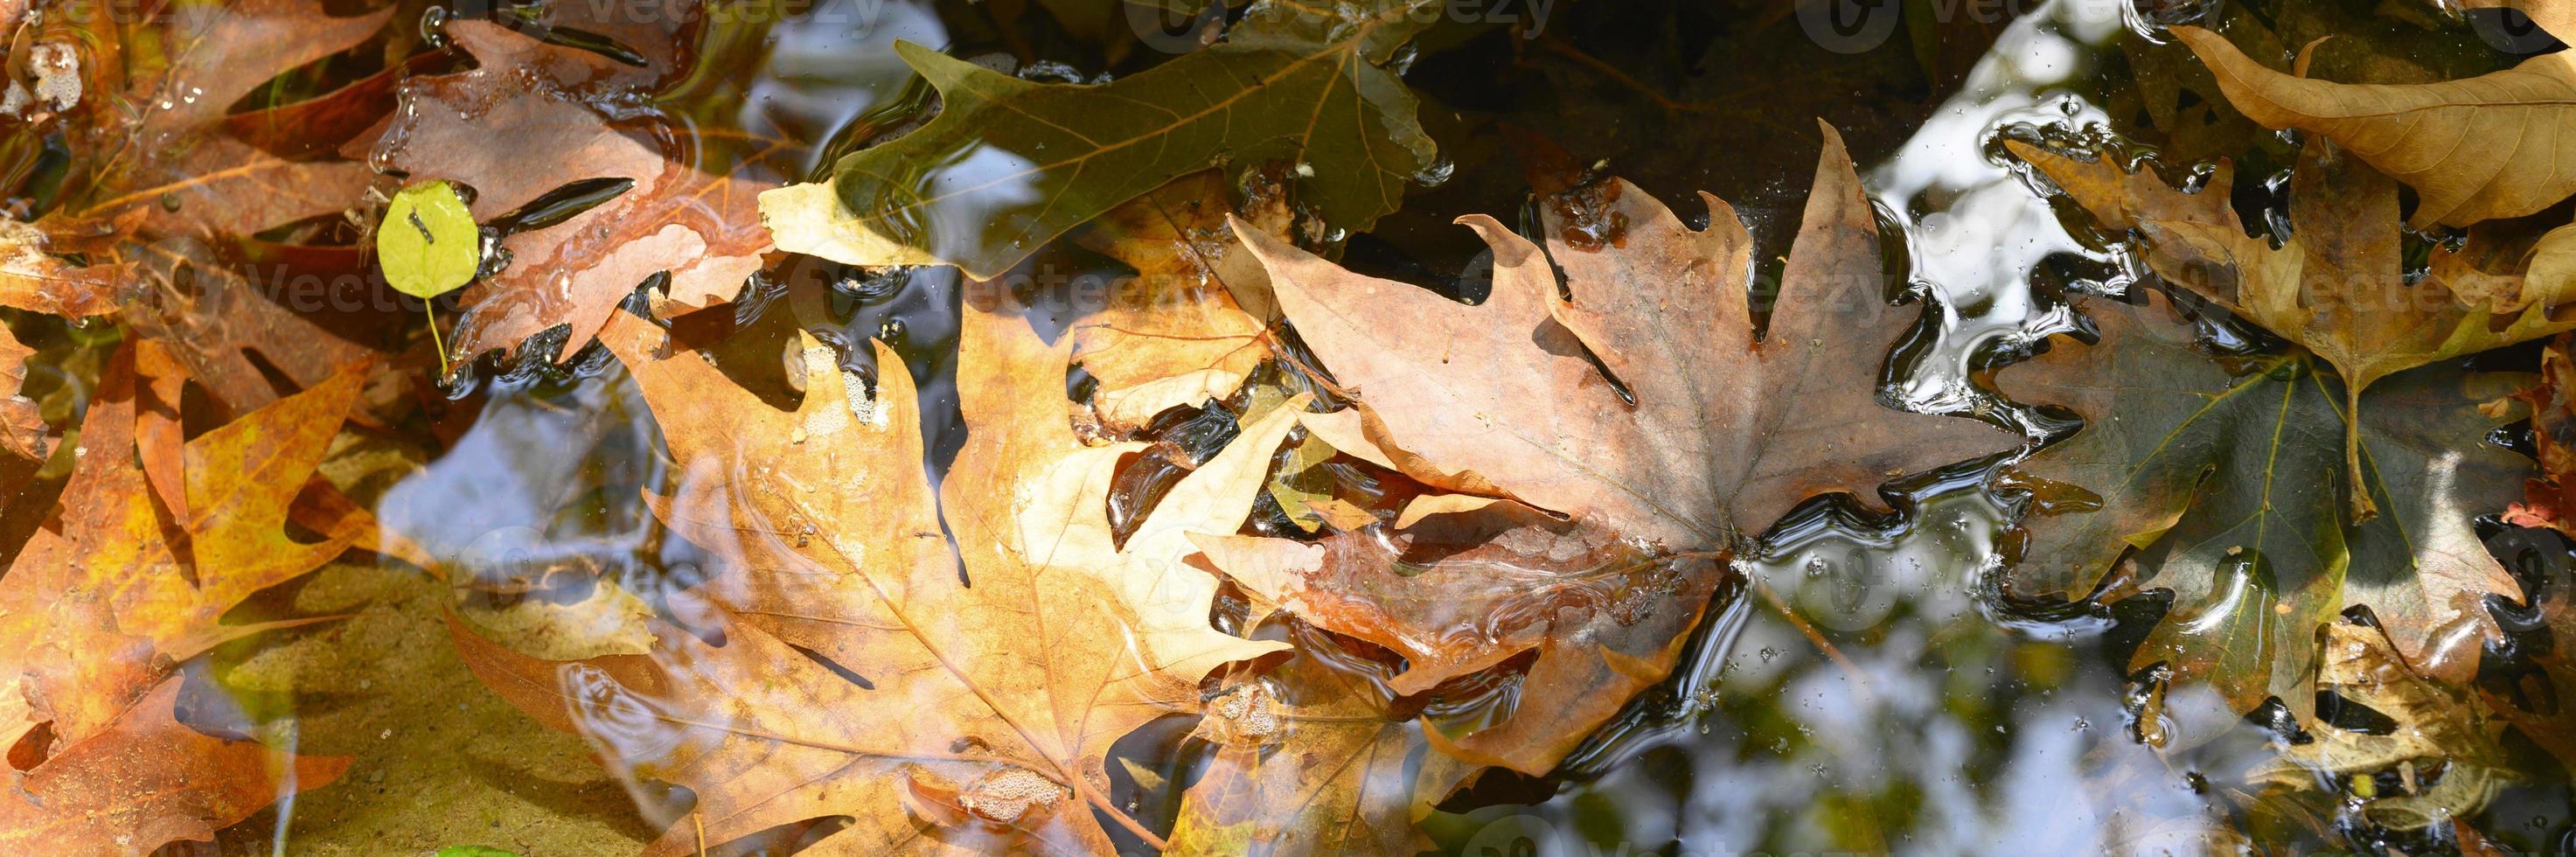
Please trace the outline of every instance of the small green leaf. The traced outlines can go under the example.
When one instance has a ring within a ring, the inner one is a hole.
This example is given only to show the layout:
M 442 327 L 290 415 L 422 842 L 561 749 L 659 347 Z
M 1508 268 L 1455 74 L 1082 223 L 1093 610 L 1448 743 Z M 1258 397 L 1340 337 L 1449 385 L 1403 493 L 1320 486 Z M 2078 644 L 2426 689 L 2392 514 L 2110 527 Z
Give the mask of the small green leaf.
M 480 233 L 463 199 L 452 185 L 443 181 L 431 181 L 405 188 L 396 194 L 375 234 L 379 260 L 390 285 L 402 293 L 426 299 L 452 292 L 472 280 L 480 261 Z

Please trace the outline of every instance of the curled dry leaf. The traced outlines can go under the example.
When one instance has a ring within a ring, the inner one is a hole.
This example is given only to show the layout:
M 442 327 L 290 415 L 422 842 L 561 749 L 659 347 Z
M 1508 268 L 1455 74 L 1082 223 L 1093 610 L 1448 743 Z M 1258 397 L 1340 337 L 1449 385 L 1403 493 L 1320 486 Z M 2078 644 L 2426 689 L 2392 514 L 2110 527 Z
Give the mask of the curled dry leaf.
M 2084 304 L 2099 338 L 2090 348 L 2059 340 L 2046 353 L 1997 373 L 1998 388 L 2015 401 L 2071 407 L 2084 426 L 2004 471 L 2001 480 L 2033 493 L 2004 592 L 2019 599 L 2085 597 L 2116 564 L 2134 553 L 2145 587 L 2172 591 L 2171 609 L 2132 658 L 2132 670 L 2165 661 L 2186 678 L 2208 682 L 2241 712 L 2275 695 L 2304 721 L 2313 707 L 2315 630 L 2352 604 L 2369 604 L 2406 660 L 2444 681 L 2465 681 L 2475 668 L 2479 642 L 2498 636 L 2479 604 L 2487 593 L 2517 591 L 2476 534 L 2474 516 L 2508 502 L 2530 462 L 2483 439 L 2511 417 L 2482 408 L 2522 384 L 2520 377 L 2431 366 L 2389 377 L 2365 397 L 2358 419 L 2344 412 L 2341 385 L 2304 351 L 2242 359 L 2230 367 L 2213 360 L 2161 293 L 2149 291 L 2144 308 L 2102 300 Z M 2352 484 L 2336 451 L 2349 419 L 2358 438 L 2363 480 Z M 2365 490 L 2376 498 L 2382 514 L 2356 525 L 2343 514 L 2344 493 Z
M 2340 621 L 2325 627 L 2316 683 L 2349 705 L 2360 705 L 2394 722 L 2388 731 L 2323 724 L 2310 728 L 2312 742 L 2284 747 L 2280 758 L 2264 762 L 2247 776 L 2254 783 L 2310 788 L 2323 778 L 2358 802 L 2361 813 L 2373 822 L 2396 830 L 2415 830 L 2477 814 L 2506 785 L 2505 758 L 2494 729 L 2481 722 L 2472 707 L 2412 670 L 2374 628 Z M 2382 792 L 2380 782 L 2393 781 L 2394 791 Z
M 2300 128 L 2332 139 L 2382 171 L 2416 189 L 2422 198 L 2409 223 L 2420 228 L 2436 224 L 2463 226 L 2483 220 L 2531 214 L 2563 200 L 2576 189 L 2576 152 L 2556 142 L 2576 130 L 2576 58 L 2555 52 L 2531 57 L 2513 68 L 2473 78 L 2418 85 L 2338 84 L 2274 71 L 2249 58 L 2216 32 L 2180 25 L 2170 31 L 2206 62 L 2229 101 L 2244 115 L 2270 128 Z
M 561 361 L 593 339 L 621 301 L 649 279 L 667 273 L 669 300 L 692 308 L 732 299 L 761 264 L 770 239 L 757 220 L 756 195 L 770 186 L 767 161 L 787 145 L 764 141 L 728 176 L 699 171 L 687 151 L 671 150 L 689 135 L 650 113 L 613 122 L 615 103 L 634 97 L 655 78 L 648 67 L 629 65 L 589 51 L 549 44 L 484 21 L 457 21 L 446 31 L 477 63 L 470 71 L 408 80 L 399 91 L 402 108 L 372 143 L 374 161 L 420 179 L 446 179 L 473 187 L 472 214 L 485 224 L 548 199 L 569 185 L 560 167 L 569 163 L 596 193 L 614 196 L 557 222 L 529 223 L 499 240 L 510 263 L 467 291 L 454 347 L 459 356 L 511 348 L 557 325 L 570 325 L 571 337 L 549 359 Z M 528 158 L 530 151 L 552 152 L 551 159 Z
M 2576 536 L 2576 401 L 2568 397 L 2576 392 L 2576 361 L 2571 361 L 2569 336 L 2563 335 L 2542 350 L 2539 376 L 2531 387 L 2514 394 L 2529 409 L 2534 447 L 2541 473 L 2526 482 L 2524 498 L 2507 509 L 2503 520 L 2520 526 L 2547 527 Z
M 1082 222 L 1174 179 L 1222 162 L 1249 164 L 1275 159 L 1305 164 L 1302 195 L 1336 225 L 1358 230 L 1398 207 L 1406 184 L 1434 164 L 1435 148 L 1416 120 L 1417 99 L 1389 65 L 1399 48 L 1434 19 L 1431 0 L 1370 0 L 1324 8 L 1280 0 L 1252 3 L 1222 42 L 1105 84 L 1048 84 L 1017 78 L 904 41 L 895 50 L 940 93 L 941 111 L 928 124 L 901 137 L 843 156 L 829 182 L 795 185 L 763 194 L 760 210 L 781 248 L 855 265 L 951 264 L 977 279 L 995 278 L 1038 247 Z
M 1142 429 L 1163 411 L 1230 397 L 1269 353 L 1264 327 L 1274 310 L 1266 273 L 1227 228 L 1226 217 L 1235 211 L 1222 170 L 1207 170 L 1187 176 L 1129 201 L 1093 220 L 1075 240 L 1135 268 L 1136 277 L 1113 284 L 1105 307 L 1076 326 L 1075 358 L 1099 383 L 1092 403 L 1106 425 L 1117 429 Z M 1266 181 L 1240 213 L 1256 229 L 1275 237 L 1286 236 L 1292 218 L 1277 184 Z
M 228 626 L 221 616 L 253 593 L 304 575 L 339 555 L 375 525 L 362 512 L 341 518 L 315 543 L 298 542 L 286 530 L 289 511 L 357 395 L 361 374 L 356 370 L 210 431 L 187 443 L 189 513 L 175 521 L 186 548 L 163 531 L 165 515 L 134 459 L 135 391 L 131 352 L 113 362 L 84 423 L 80 460 L 62 497 L 61 527 L 37 532 L 0 582 L 0 624 L 19 645 L 0 658 L 0 745 L 10 746 L 24 797 L 49 795 L 54 799 L 0 808 L 10 835 L 27 835 L 81 853 L 129 853 L 179 838 L 202 839 L 287 792 L 325 784 L 345 766 L 345 760 L 296 761 L 297 779 L 282 779 L 265 748 L 200 736 L 171 720 L 177 664 L 230 640 L 310 619 Z M 140 831 L 168 839 L 121 839 Z
M 2292 178 L 2290 220 L 2295 232 L 2277 249 L 2265 238 L 2248 236 L 2229 201 L 2233 174 L 2225 165 L 2196 193 L 2175 189 L 2144 168 L 2133 172 L 2103 160 L 2084 160 L 2009 141 L 2010 150 L 2037 167 L 2108 229 L 2137 231 L 2145 237 L 2148 263 L 2163 278 L 2219 303 L 2323 358 L 2343 377 L 2347 411 L 2361 412 L 2364 391 L 2392 373 L 2576 328 L 2576 311 L 2553 315 L 2546 306 L 2525 306 L 2509 311 L 2471 302 L 2437 276 L 2410 283 L 2404 272 L 2396 186 L 2369 168 L 2314 144 L 2304 151 Z M 2365 480 L 2358 431 L 2345 435 L 2348 481 Z M 2367 491 L 2350 494 L 2356 518 L 2376 513 Z M 2460 266 L 2436 264 L 2444 272 Z
M 1874 217 L 1837 135 L 1827 127 L 1825 150 L 1767 336 L 1756 339 L 1749 313 L 1750 239 L 1730 206 L 1704 194 L 1712 226 L 1694 231 L 1660 203 L 1624 181 L 1573 189 L 1543 205 L 1544 250 L 1480 214 L 1460 219 L 1493 246 L 1492 297 L 1472 307 L 1412 285 L 1360 276 L 1243 226 L 1237 232 L 1266 266 L 1287 318 L 1342 386 L 1358 393 L 1369 435 L 1413 479 L 1467 493 L 1509 496 L 1627 537 L 1675 550 L 1721 550 L 1759 534 L 1796 502 L 1828 490 L 1864 493 L 1890 478 L 2013 448 L 2011 437 L 1974 421 L 1908 414 L 1883 405 L 1877 395 L 1885 349 L 1914 319 L 1886 305 Z M 1572 299 L 1560 297 L 1557 268 Z
M 553 664 L 468 639 L 469 662 L 526 709 L 586 734 L 627 771 L 695 789 L 708 843 L 721 843 L 784 824 L 843 814 L 858 821 L 820 845 L 873 853 L 1017 847 L 1092 852 L 1110 850 L 1093 812 L 1133 825 L 1107 798 L 1106 750 L 1118 737 L 1161 715 L 1199 711 L 1199 681 L 1216 667 L 1283 648 L 1220 634 L 1208 622 L 1218 579 L 1182 563 L 1190 533 L 1229 533 L 1243 526 L 1273 452 L 1296 421 L 1289 407 L 1253 426 L 1174 487 L 1122 545 L 1113 539 L 1106 498 L 1119 462 L 1145 444 L 1087 446 L 1074 435 L 1063 380 L 1072 341 L 1043 342 L 1013 306 L 965 313 L 958 384 L 969 435 L 935 502 L 923 476 L 916 394 L 899 356 L 879 345 L 874 393 L 820 344 L 806 343 L 807 394 L 792 413 L 769 407 L 692 351 L 662 355 L 664 332 L 620 314 L 602 339 L 633 372 L 683 473 L 677 492 L 654 503 L 674 530 L 725 558 L 724 570 L 693 593 L 727 642 L 714 648 L 684 630 L 664 629 L 654 655 Z M 654 855 L 694 851 L 696 830 L 683 825 L 652 846 Z M 1061 800 L 1018 788 L 1042 778 Z

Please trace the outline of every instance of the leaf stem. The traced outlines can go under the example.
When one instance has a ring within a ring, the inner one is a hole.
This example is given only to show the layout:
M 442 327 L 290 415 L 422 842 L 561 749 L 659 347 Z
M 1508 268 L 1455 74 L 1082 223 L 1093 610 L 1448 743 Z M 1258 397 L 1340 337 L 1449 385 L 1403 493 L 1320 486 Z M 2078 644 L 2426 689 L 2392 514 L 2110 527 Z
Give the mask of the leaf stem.
M 434 310 L 434 299 L 424 299 L 424 314 L 427 319 L 435 350 L 437 351 L 441 366 L 440 379 L 443 383 L 452 371 L 439 329 Z
M 2352 523 L 2359 524 L 2375 518 L 2378 511 L 2370 496 L 2369 483 L 2365 480 L 2361 461 L 2359 439 L 2361 432 L 2358 409 L 2361 385 L 2346 381 L 2346 439 L 2347 479 Z
M 1169 850 L 1168 842 L 1120 809 L 1110 804 L 1106 797 L 1092 788 L 1086 777 L 1078 776 L 1069 778 L 1085 800 L 1108 815 L 1114 821 L 1158 852 L 1165 852 Z

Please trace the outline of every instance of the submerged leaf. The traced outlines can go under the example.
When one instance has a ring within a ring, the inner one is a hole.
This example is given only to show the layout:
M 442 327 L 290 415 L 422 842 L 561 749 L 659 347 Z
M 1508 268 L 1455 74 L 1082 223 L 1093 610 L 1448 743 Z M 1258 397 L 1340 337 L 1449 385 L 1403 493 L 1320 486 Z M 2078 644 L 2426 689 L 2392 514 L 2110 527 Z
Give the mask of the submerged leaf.
M 2209 682 L 2240 712 L 2275 696 L 2303 719 L 2313 708 L 2315 630 L 2351 604 L 2370 604 L 2407 660 L 2445 681 L 2463 681 L 2474 667 L 2479 643 L 2498 634 L 2478 604 L 2487 593 L 2515 591 L 2513 582 L 2476 536 L 2474 515 L 2504 506 L 2530 463 L 2484 438 L 2505 420 L 2480 408 L 2514 388 L 2521 379 L 2435 365 L 2390 377 L 2364 397 L 2356 426 L 2363 484 L 2350 484 L 2339 451 L 2347 420 L 2341 384 L 2304 351 L 2260 357 L 2234 373 L 2211 359 L 2158 293 L 2145 308 L 2095 300 L 2085 307 L 2099 327 L 2099 343 L 2080 349 L 2063 342 L 2035 359 L 1999 371 L 1996 383 L 2014 401 L 2067 406 L 2086 420 L 2082 428 L 2007 470 L 2002 480 L 2034 494 L 2005 592 L 2018 599 L 2086 597 L 2116 564 L 2134 553 L 2142 586 L 2172 591 L 2171 609 L 2132 658 L 2132 670 L 2165 661 L 2184 677 Z M 2382 514 L 2357 525 L 2340 512 L 2346 494 L 2362 490 L 2376 498 Z
M 2322 778 L 2334 783 L 2371 782 L 2355 791 L 2361 813 L 2376 823 L 2398 830 L 2418 830 L 2453 819 L 2473 817 L 2506 785 L 2505 758 L 2493 731 L 2480 723 L 2472 707 L 2411 670 L 2376 629 L 2340 621 L 2326 626 L 2316 680 L 2321 689 L 2337 694 L 2342 704 L 2363 706 L 2395 723 L 2386 733 L 2329 723 L 2310 730 L 2316 740 L 2283 748 L 2282 757 L 2259 766 L 2247 776 L 2250 781 L 2308 789 Z M 2382 794 L 2373 778 L 2382 773 L 2396 774 L 2398 793 Z
M 1213 565 L 1240 583 L 1256 601 L 1276 604 L 1315 625 L 1386 647 L 1405 659 L 1406 668 L 1386 681 L 1393 693 L 1409 696 L 1430 692 L 1445 682 L 1482 672 L 1535 652 L 1517 693 L 1517 706 L 1470 732 L 1437 741 L 1440 750 L 1465 761 L 1543 775 L 1638 693 L 1668 675 L 1724 573 L 1710 556 L 1656 557 L 1641 553 L 1598 528 L 1557 520 L 1507 501 L 1470 511 L 1434 515 L 1396 532 L 1343 532 L 1316 544 L 1269 538 L 1214 536 L 1196 539 Z
M 561 361 L 593 339 L 621 301 L 654 276 L 667 274 L 669 300 L 693 308 L 732 299 L 761 264 L 769 239 L 757 221 L 755 195 L 771 185 L 760 169 L 784 144 L 768 143 L 730 176 L 704 173 L 672 145 L 694 144 L 685 131 L 652 114 L 617 124 L 601 111 L 652 79 L 650 72 L 591 52 L 538 41 L 487 22 L 458 21 L 446 32 L 477 61 L 477 68 L 453 74 L 411 79 L 399 90 L 403 107 L 372 146 L 374 160 L 414 176 L 460 182 L 476 190 L 470 213 L 484 224 L 511 213 L 527 219 L 550 202 L 559 221 L 540 217 L 499 240 L 512 261 L 466 294 L 453 348 L 461 356 L 511 348 L 557 325 L 570 325 L 571 335 L 549 359 Z M 571 200 L 553 198 L 568 189 L 610 194 L 610 198 L 565 217 Z
M 1200 710 L 1199 681 L 1216 667 L 1283 648 L 1220 634 L 1208 623 L 1218 579 L 1181 563 L 1191 532 L 1224 533 L 1241 528 L 1272 454 L 1294 423 L 1296 408 L 1281 408 L 1180 481 L 1122 546 L 1112 538 L 1106 499 L 1119 462 L 1144 444 L 1085 445 L 1073 432 L 1063 382 L 1071 341 L 1047 345 L 1012 306 L 965 314 L 958 389 L 970 436 L 934 501 L 923 475 L 916 395 L 900 357 L 879 345 L 873 396 L 818 342 L 802 351 L 808 390 L 795 412 L 781 412 L 731 383 L 697 352 L 654 356 L 668 337 L 650 324 L 620 314 L 603 340 L 633 372 L 685 477 L 656 510 L 676 531 L 724 558 L 723 571 L 691 594 L 688 612 L 719 622 L 726 644 L 713 648 L 685 631 L 661 630 L 654 654 L 550 664 L 469 638 L 469 661 L 522 707 L 598 740 L 626 773 L 685 784 L 696 792 L 710 845 L 786 824 L 843 814 L 858 820 L 817 847 L 867 851 L 1020 848 L 1095 852 L 1110 848 L 1093 811 L 1108 811 L 1106 759 L 1110 743 L 1155 717 Z M 694 829 L 673 829 L 650 854 L 694 851 Z M 635 725 L 617 706 L 650 713 Z
M 1127 77 L 1101 84 L 1046 84 L 1020 79 L 904 41 L 895 50 L 941 94 L 941 113 L 918 130 L 842 157 L 830 182 L 796 185 L 762 194 L 761 214 L 783 249 L 856 265 L 951 264 L 977 279 L 995 278 L 1040 245 L 1094 216 L 1186 174 L 1221 163 L 1253 164 L 1272 158 L 1300 163 L 1305 198 L 1337 226 L 1358 230 L 1398 207 L 1406 183 L 1434 164 L 1435 148 L 1416 120 L 1417 99 L 1388 64 L 1398 48 L 1433 19 L 1423 13 L 1432 0 L 1377 0 L 1328 7 L 1266 0 L 1253 4 L 1222 42 Z
M 2149 265 L 2162 277 L 2227 306 L 2276 334 L 2299 344 L 2334 366 L 2346 383 L 2347 408 L 2359 411 L 2363 394 L 2382 378 L 2411 368 L 2576 328 L 2576 311 L 2559 314 L 2525 300 L 2517 308 L 2478 303 L 2438 275 L 2409 283 L 2402 264 L 2397 188 L 2374 171 L 2317 145 L 2307 148 L 2292 178 L 2290 220 L 2295 231 L 2280 248 L 2247 233 L 2230 203 L 2232 172 L 2223 166 L 2204 188 L 2190 193 L 2170 187 L 2148 170 L 2129 171 L 2103 160 L 2082 160 L 2010 141 L 2009 149 L 2038 168 L 2106 227 L 2143 233 Z M 2358 434 L 2346 437 L 2348 470 L 2361 479 Z M 2357 518 L 2374 512 L 2370 496 L 2352 496 Z M 2492 287 L 2476 296 L 2497 299 Z

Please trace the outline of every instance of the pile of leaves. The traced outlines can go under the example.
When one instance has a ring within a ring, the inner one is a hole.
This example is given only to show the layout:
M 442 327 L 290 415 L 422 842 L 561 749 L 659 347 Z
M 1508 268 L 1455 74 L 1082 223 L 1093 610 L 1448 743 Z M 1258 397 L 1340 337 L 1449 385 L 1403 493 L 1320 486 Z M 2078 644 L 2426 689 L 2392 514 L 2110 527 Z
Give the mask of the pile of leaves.
M 2160 701 L 2185 682 L 2279 728 L 2281 752 L 2249 784 L 2340 796 L 2346 814 L 2397 830 L 2448 825 L 2530 772 L 2506 747 L 2527 740 L 2574 764 L 2559 688 L 2576 693 L 2574 612 L 2508 572 L 2483 546 L 2481 523 L 2576 533 L 2576 423 L 2568 333 L 2575 169 L 2552 143 L 2576 81 L 2562 52 L 2464 81 L 2329 83 L 2248 18 L 2137 53 L 2145 137 L 2222 157 L 2177 185 L 2127 148 L 2014 129 L 1997 149 L 2082 232 L 2152 275 L 2081 299 L 2082 329 L 1991 375 L 1994 413 L 1926 414 L 1892 405 L 1890 355 L 1940 308 L 1903 281 L 1840 132 L 1819 120 L 1794 229 L 1762 238 L 1718 196 L 1669 201 L 1529 137 L 1526 224 L 1471 213 L 1457 223 L 1489 259 L 1466 296 L 1353 271 L 1347 244 L 1447 169 L 1404 66 L 1439 26 L 1427 0 L 1311 5 L 1265 0 L 1204 20 L 1194 49 L 1106 81 L 1064 82 L 901 44 L 933 106 L 859 139 L 785 140 L 703 126 L 753 100 L 698 75 L 773 21 L 673 2 L 646 16 L 560 3 L 410 25 L 390 8 L 340 18 L 310 0 L 135 4 L 59 0 L 0 6 L 13 45 L 0 160 L 12 210 L 0 223 L 0 448 L 12 497 L 0 616 L 27 643 L 0 660 L 1 841 L 85 853 L 139 853 L 213 833 L 343 772 L 346 760 L 293 754 L 284 725 L 226 716 L 202 664 L 221 644 L 343 618 L 262 609 L 262 598 L 349 554 L 448 582 L 452 643 L 490 691 L 585 742 L 639 794 L 684 794 L 651 854 L 776 845 L 867 852 L 1411 853 L 1430 846 L 1415 823 L 1485 784 L 1543 780 L 1668 677 L 1773 527 L 1801 505 L 1887 510 L 1896 482 L 1982 467 L 2023 509 L 2000 597 L 2162 613 L 2131 654 L 2138 741 L 2187 748 Z M 450 365 L 619 373 L 641 393 L 667 460 L 637 499 L 707 563 L 660 579 L 542 579 L 421 548 L 318 473 L 344 437 L 372 431 L 454 440 L 473 412 L 438 393 Z M 775 295 L 945 265 L 965 281 L 953 354 L 799 328 L 773 368 L 757 332 Z M 1023 274 L 1079 251 L 1135 272 L 1074 310 Z M 283 284 L 344 277 L 366 311 L 315 311 Z M 2247 154 L 2287 170 L 2285 207 L 2238 183 Z M 2230 122 L 2303 132 L 2226 152 L 2206 129 Z M 22 366 L 94 364 L 94 387 L 35 386 Z M 2463 357 L 2541 352 L 2536 376 Z M 2528 419 L 2537 461 L 2488 437 Z M 2181 50 L 2206 78 L 2148 83 Z M 2575 16 L 2535 0 L 2526 13 L 2562 36 Z M 953 359 L 953 401 L 921 381 Z M 964 442 L 933 448 L 951 406 Z M 1090 18 L 1041 3 L 1069 31 Z

